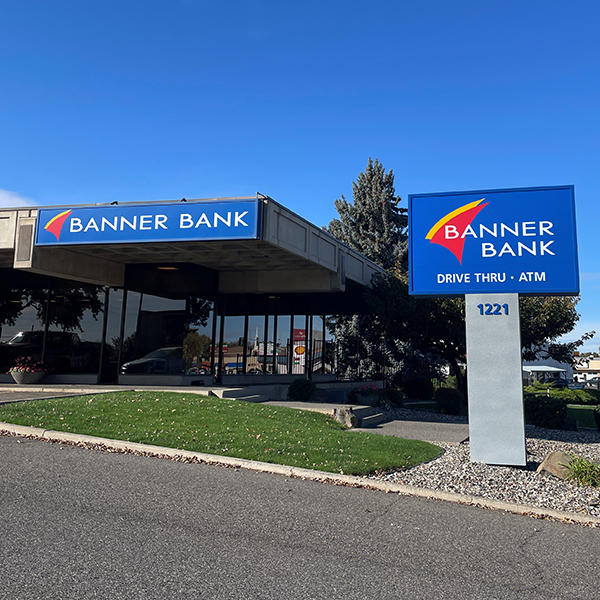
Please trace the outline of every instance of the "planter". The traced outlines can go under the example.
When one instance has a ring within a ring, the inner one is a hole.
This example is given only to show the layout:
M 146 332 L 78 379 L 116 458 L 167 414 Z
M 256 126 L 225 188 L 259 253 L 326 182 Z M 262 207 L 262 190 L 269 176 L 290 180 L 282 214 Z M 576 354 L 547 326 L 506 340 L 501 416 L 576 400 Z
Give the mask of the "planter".
M 11 374 L 12 377 L 17 384 L 33 384 L 38 382 L 44 377 L 45 373 L 43 372 L 38 372 L 34 373 L 30 372 L 22 372 L 12 371 Z

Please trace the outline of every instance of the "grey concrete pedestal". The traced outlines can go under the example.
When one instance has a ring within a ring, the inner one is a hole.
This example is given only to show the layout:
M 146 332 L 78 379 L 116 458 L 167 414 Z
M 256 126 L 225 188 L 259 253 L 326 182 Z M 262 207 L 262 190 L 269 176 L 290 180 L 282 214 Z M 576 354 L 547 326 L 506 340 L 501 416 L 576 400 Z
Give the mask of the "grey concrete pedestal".
M 522 370 L 518 294 L 467 294 L 465 298 L 467 357 L 467 377 L 469 401 L 469 432 L 471 461 L 489 464 L 526 466 L 526 457 L 522 381 Z

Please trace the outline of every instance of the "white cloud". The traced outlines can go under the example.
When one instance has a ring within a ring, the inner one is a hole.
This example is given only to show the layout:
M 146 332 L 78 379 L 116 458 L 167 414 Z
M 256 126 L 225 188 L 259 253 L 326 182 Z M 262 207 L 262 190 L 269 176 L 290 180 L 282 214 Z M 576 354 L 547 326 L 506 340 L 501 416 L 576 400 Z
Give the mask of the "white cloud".
M 29 198 L 22 196 L 15 192 L 7 190 L 0 189 L 0 209 L 4 207 L 19 207 L 32 206 L 37 205 L 35 201 Z

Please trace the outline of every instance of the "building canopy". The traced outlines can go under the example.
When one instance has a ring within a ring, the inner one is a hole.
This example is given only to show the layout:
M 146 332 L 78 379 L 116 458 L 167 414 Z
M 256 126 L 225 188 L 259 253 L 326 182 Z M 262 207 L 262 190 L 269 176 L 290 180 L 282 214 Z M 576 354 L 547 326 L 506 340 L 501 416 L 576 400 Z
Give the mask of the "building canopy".
M 128 289 L 177 299 L 193 295 L 219 302 L 221 314 L 308 314 L 357 313 L 366 311 L 362 291 L 370 285 L 373 275 L 382 271 L 377 265 L 332 236 L 268 197 L 258 195 L 251 197 L 160 202 L 65 206 L 0 210 L 0 266 L 3 270 L 3 287 L 47 286 L 50 278 Z

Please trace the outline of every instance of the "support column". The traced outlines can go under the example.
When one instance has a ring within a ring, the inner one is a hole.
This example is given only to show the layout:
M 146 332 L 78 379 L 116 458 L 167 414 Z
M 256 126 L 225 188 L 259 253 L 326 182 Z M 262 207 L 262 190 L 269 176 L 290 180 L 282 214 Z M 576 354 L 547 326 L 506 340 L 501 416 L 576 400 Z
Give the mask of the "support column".
M 309 320 L 308 341 L 307 345 L 308 351 L 308 378 L 312 379 L 313 375 L 314 355 L 314 345 L 313 324 L 314 320 L 313 315 L 310 315 Z
M 105 287 L 105 298 L 103 315 L 102 332 L 101 344 L 100 349 L 99 364 L 97 378 L 97 383 L 100 383 L 103 379 L 105 346 L 106 342 L 106 337 L 108 317 L 109 303 L 109 287 Z
M 526 466 L 526 456 L 522 380 L 522 368 L 518 294 L 466 294 L 465 299 L 468 391 L 469 399 L 469 429 L 471 461 L 489 464 Z
M 49 287 L 47 291 L 46 304 L 46 308 L 44 318 L 44 331 L 42 343 L 41 362 L 44 363 L 46 359 L 47 341 L 48 333 L 49 329 L 50 315 L 49 316 L 50 308 L 50 304 L 52 291 Z
M 220 324 L 218 352 L 218 363 L 217 367 L 216 380 L 218 384 L 222 383 L 222 378 L 225 371 L 224 366 L 224 351 L 223 353 L 225 315 L 221 314 L 220 317 Z
M 326 374 L 325 365 L 325 356 L 326 334 L 326 316 L 322 314 L 322 345 L 321 352 L 322 374 Z
M 309 329 L 309 316 L 308 313 L 305 317 L 305 335 L 304 346 L 305 350 L 304 355 L 304 375 L 310 379 L 309 372 Z
M 216 340 L 217 320 L 218 306 L 218 302 L 216 299 L 213 303 L 212 330 L 211 333 L 211 344 L 210 367 L 210 374 L 213 378 L 216 376 L 215 369 L 215 362 Z
M 293 313 L 290 317 L 289 339 L 289 343 L 288 354 L 287 359 L 288 375 L 291 375 L 293 371 L 294 357 L 294 346 L 293 342 L 294 322 L 294 317 Z
M 242 364 L 243 362 L 242 373 L 245 375 L 247 371 L 247 360 L 248 340 L 248 336 L 249 316 L 245 314 L 244 319 L 243 341 L 243 345 Z
M 119 342 L 117 361 L 117 382 L 120 374 L 120 369 L 122 362 L 122 354 L 124 341 L 125 323 L 126 319 L 127 299 L 128 294 L 127 289 L 123 289 L 122 303 L 122 307 L 120 319 Z

